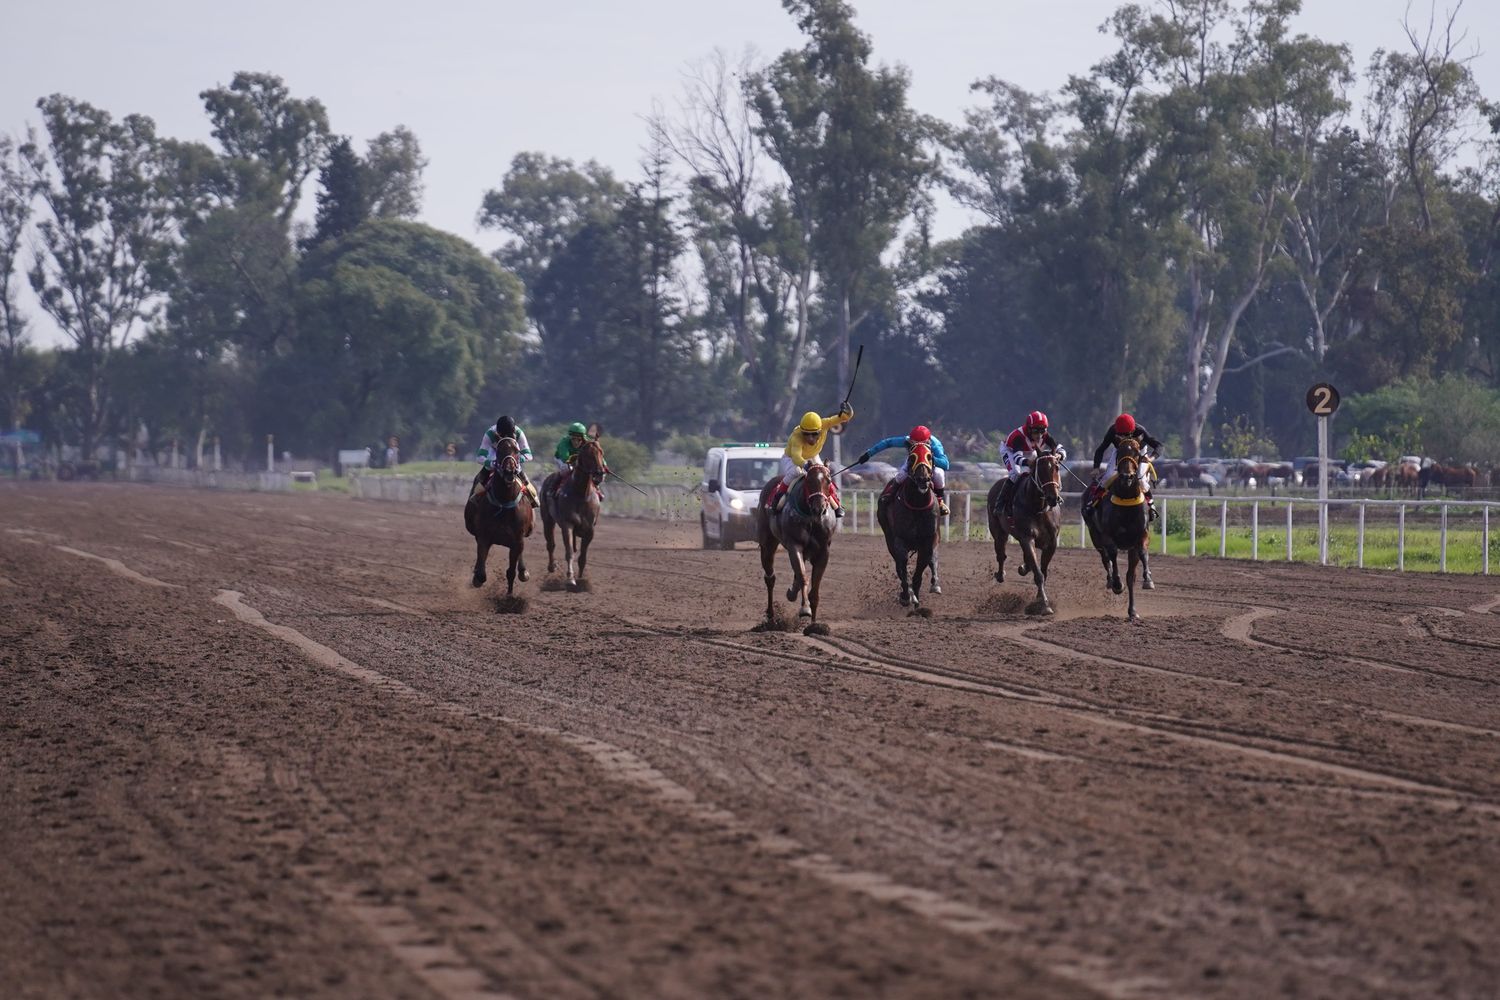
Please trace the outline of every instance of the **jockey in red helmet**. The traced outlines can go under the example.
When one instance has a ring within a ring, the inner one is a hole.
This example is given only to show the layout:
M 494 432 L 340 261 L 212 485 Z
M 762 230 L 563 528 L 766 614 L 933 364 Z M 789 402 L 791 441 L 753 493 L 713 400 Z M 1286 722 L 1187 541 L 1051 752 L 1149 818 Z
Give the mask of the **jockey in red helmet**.
M 1057 454 L 1060 460 L 1065 460 L 1066 452 L 1050 435 L 1048 418 L 1044 412 L 1038 410 L 1030 412 L 1022 424 L 1008 435 L 1001 447 L 1001 458 L 1008 474 L 1003 486 L 1000 498 L 1004 513 L 1008 518 L 1012 513 L 1012 502 L 1019 479 L 1030 472 L 1030 463 L 1038 451 L 1049 451 Z
M 891 436 L 878 441 L 858 457 L 856 465 L 869 462 L 872 456 L 888 449 L 903 447 L 909 454 L 914 444 L 927 444 L 931 451 L 933 461 L 932 480 L 934 492 L 938 500 L 938 514 L 945 517 L 950 513 L 944 496 L 946 485 L 946 471 L 950 464 L 940 439 L 934 436 L 925 425 L 917 425 L 905 436 Z M 893 480 L 897 484 L 906 481 L 909 464 L 903 462 Z M 881 499 L 883 503 L 888 495 L 883 493 Z
M 1093 483 L 1085 498 L 1084 505 L 1085 511 L 1092 508 L 1103 495 L 1108 486 L 1108 481 L 1101 483 L 1106 452 L 1116 447 L 1126 439 L 1133 439 L 1140 448 L 1142 457 L 1148 459 L 1158 456 L 1162 449 L 1162 442 L 1155 438 L 1128 413 L 1121 413 L 1115 420 L 1094 453 Z M 1148 505 L 1151 504 L 1151 478 L 1149 467 L 1143 465 L 1142 484 L 1147 497 Z M 1149 520 L 1156 517 L 1154 506 L 1149 506 Z

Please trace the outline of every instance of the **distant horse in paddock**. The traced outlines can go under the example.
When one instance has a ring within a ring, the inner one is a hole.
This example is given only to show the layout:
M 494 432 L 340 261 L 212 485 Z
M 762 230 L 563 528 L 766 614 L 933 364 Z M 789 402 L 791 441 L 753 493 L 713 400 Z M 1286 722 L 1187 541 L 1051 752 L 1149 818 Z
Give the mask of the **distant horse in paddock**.
M 767 510 L 767 505 L 781 477 L 774 477 L 763 487 L 755 512 L 757 536 L 767 596 L 766 615 L 768 621 L 774 620 L 775 555 L 779 546 L 786 549 L 793 573 L 793 583 L 786 593 L 787 601 L 800 601 L 798 618 L 809 618 L 808 634 L 828 631 L 817 623 L 820 584 L 828 563 L 832 541 L 838 526 L 834 505 L 832 475 L 825 465 L 809 463 L 801 476 L 792 482 L 778 511 Z
M 1445 492 L 1449 489 L 1471 489 L 1476 486 L 1478 479 L 1478 470 L 1471 465 L 1457 466 L 1446 466 L 1439 464 L 1434 464 L 1421 469 L 1418 475 L 1419 494 L 1424 495 L 1433 484 L 1443 487 Z
M 904 607 L 920 603 L 920 587 L 924 570 L 930 573 L 932 593 L 940 593 L 935 553 L 938 540 L 936 499 L 932 489 L 933 461 L 930 446 L 916 442 L 907 458 L 907 477 L 899 484 L 893 479 L 882 494 L 877 509 L 877 517 L 900 584 L 899 602 Z M 915 566 L 908 583 L 908 558 L 916 554 Z
M 476 538 L 477 554 L 471 582 L 474 587 L 481 587 L 487 580 L 485 565 L 491 545 L 500 545 L 509 549 L 509 562 L 506 573 L 508 597 L 513 595 L 515 580 L 526 581 L 529 577 L 523 559 L 525 540 L 533 531 L 533 510 L 520 474 L 519 447 L 513 438 L 501 438 L 497 445 L 498 460 L 486 484 L 475 487 L 465 506 L 464 517 L 466 529 Z
M 1003 583 L 1007 538 L 1015 537 L 1021 551 L 1020 576 L 1032 575 L 1037 589 L 1035 600 L 1026 608 L 1027 613 L 1049 615 L 1055 613 L 1044 590 L 1048 569 L 1056 550 L 1061 521 L 1060 506 L 1061 501 L 1060 460 L 1056 453 L 1040 452 L 1033 461 L 1030 474 L 1023 476 L 1011 501 L 1013 517 L 1007 518 L 999 503 L 999 494 L 1005 480 L 998 481 L 991 488 L 987 497 L 988 523 L 998 564 L 994 579 Z
M 560 529 L 565 557 L 568 590 L 578 590 L 585 572 L 587 552 L 593 537 L 600 510 L 599 488 L 608 470 L 601 447 L 596 441 L 586 440 L 576 453 L 571 471 L 551 473 L 542 485 L 542 518 L 548 556 L 548 572 L 555 571 L 554 524 Z

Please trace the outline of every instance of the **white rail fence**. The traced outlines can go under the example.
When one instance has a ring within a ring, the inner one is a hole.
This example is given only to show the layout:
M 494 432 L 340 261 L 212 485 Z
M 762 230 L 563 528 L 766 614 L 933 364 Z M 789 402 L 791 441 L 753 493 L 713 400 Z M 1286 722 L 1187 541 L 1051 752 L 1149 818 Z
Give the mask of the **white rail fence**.
M 243 491 L 281 492 L 292 491 L 292 474 L 276 472 L 245 472 L 174 468 L 167 466 L 132 464 L 124 470 L 127 481 L 172 485 L 193 488 L 220 489 Z
M 1208 555 L 1264 561 L 1316 562 L 1362 568 L 1414 569 L 1489 574 L 1500 543 L 1491 528 L 1500 504 L 1493 501 L 1348 499 L 1319 500 L 1311 497 L 1216 497 L 1158 491 L 1153 551 L 1178 555 Z M 607 485 L 604 515 L 697 523 L 701 507 L 695 492 L 676 484 L 640 484 L 645 496 L 617 483 Z M 362 498 L 458 505 L 466 499 L 471 479 L 452 476 L 351 475 L 351 493 Z M 989 541 L 985 491 L 948 491 L 952 512 L 943 525 L 944 541 Z M 845 489 L 846 515 L 842 531 L 876 536 L 880 534 L 874 514 L 878 490 Z M 1079 494 L 1065 494 L 1063 544 L 1087 549 L 1089 540 L 1079 509 Z M 1320 545 L 1319 524 L 1327 523 L 1328 545 Z M 1319 517 L 1319 507 L 1327 505 L 1327 522 Z

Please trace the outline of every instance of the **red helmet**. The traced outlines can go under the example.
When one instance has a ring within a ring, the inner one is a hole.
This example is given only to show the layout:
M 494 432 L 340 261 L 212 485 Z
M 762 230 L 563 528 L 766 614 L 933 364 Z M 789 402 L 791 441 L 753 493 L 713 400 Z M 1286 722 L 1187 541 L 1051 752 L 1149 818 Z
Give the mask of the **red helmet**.
M 913 443 L 925 443 L 930 441 L 931 437 L 931 431 L 924 425 L 917 425 L 908 433 L 908 440 Z
M 1134 432 L 1136 428 L 1136 423 L 1132 415 L 1128 413 L 1123 413 L 1118 416 L 1113 425 L 1113 429 L 1116 434 L 1123 435 L 1129 434 Z
M 1046 430 L 1048 426 L 1048 418 L 1044 412 L 1037 410 L 1028 414 L 1024 426 L 1025 430 L 1038 429 Z

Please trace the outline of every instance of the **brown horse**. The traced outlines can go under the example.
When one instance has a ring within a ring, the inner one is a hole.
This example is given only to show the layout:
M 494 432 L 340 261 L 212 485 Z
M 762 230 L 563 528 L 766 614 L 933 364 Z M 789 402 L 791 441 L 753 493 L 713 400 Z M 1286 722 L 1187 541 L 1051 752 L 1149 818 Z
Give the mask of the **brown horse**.
M 1422 496 L 1433 485 L 1443 486 L 1445 493 L 1450 489 L 1471 489 L 1476 486 L 1478 479 L 1478 470 L 1472 466 L 1448 466 L 1433 464 L 1420 469 L 1418 482 Z
M 764 486 L 755 512 L 758 541 L 767 595 L 766 617 L 769 622 L 775 618 L 773 594 L 775 584 L 774 559 L 778 546 L 785 546 L 794 576 L 792 585 L 785 594 L 788 602 L 800 600 L 798 618 L 810 618 L 807 634 L 827 633 L 827 627 L 816 623 L 820 583 L 827 566 L 832 541 L 838 525 L 832 500 L 832 479 L 828 468 L 820 464 L 808 464 L 801 478 L 793 482 L 778 512 L 767 511 L 766 506 L 779 480 L 775 477 Z
M 1003 582 L 1007 537 L 1014 536 L 1021 550 L 1022 562 L 1018 573 L 1023 577 L 1032 573 L 1037 588 L 1036 599 L 1026 608 L 1027 614 L 1054 614 L 1045 590 L 1045 581 L 1050 563 L 1055 553 L 1060 526 L 1061 481 L 1059 456 L 1052 452 L 1042 452 L 1033 460 L 1031 473 L 1022 477 L 1012 501 L 1013 518 L 1007 519 L 999 503 L 999 496 L 1004 480 L 995 483 L 989 491 L 987 504 L 989 529 L 993 539 L 998 568 L 994 576 L 997 582 Z
M 932 593 L 941 593 L 937 577 L 935 551 L 938 539 L 936 503 L 932 488 L 933 460 L 930 446 L 916 442 L 908 456 L 906 479 L 898 484 L 893 481 L 879 500 L 877 515 L 889 551 L 895 563 L 895 570 L 900 585 L 899 602 L 904 607 L 920 603 L 919 595 L 923 571 L 928 570 L 931 576 Z M 916 556 L 916 565 L 908 583 L 908 559 L 913 552 Z
M 517 577 L 524 583 L 529 577 L 523 558 L 525 540 L 533 531 L 533 510 L 521 477 L 517 442 L 510 437 L 498 441 L 497 452 L 500 457 L 485 486 L 474 491 L 466 502 L 464 516 L 466 529 L 476 538 L 477 552 L 471 585 L 480 588 L 487 580 L 485 566 L 491 545 L 503 545 L 510 551 L 506 575 L 508 596 L 512 596 Z
M 592 539 L 600 508 L 598 489 L 608 471 L 602 450 L 596 441 L 585 441 L 574 457 L 571 473 L 554 472 L 546 478 L 542 487 L 542 518 L 548 556 L 548 572 L 556 571 L 553 526 L 560 528 L 564 550 L 568 590 L 578 590 L 585 571 L 587 551 Z M 576 571 L 574 556 L 575 546 L 577 550 Z
M 1088 511 L 1086 521 L 1092 543 L 1100 555 L 1106 574 L 1106 585 L 1117 595 L 1125 588 L 1121 582 L 1117 564 L 1118 552 L 1123 549 L 1128 553 L 1127 581 L 1129 590 L 1128 617 L 1132 622 L 1139 618 L 1135 605 L 1135 582 L 1137 566 L 1143 567 L 1143 589 L 1154 589 L 1149 569 L 1149 509 L 1146 493 L 1149 487 L 1142 475 L 1140 451 L 1133 444 L 1117 448 L 1116 472 L 1105 495 Z

